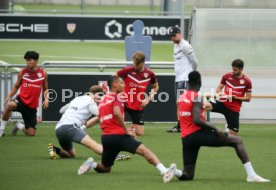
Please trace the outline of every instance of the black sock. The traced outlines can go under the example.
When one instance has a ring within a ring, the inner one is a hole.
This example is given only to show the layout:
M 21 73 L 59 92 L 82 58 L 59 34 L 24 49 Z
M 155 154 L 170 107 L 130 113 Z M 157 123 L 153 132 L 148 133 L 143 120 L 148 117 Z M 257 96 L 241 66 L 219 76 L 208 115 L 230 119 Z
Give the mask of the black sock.
M 54 151 L 59 155 L 60 155 L 60 153 L 61 149 L 57 147 L 53 146 Z

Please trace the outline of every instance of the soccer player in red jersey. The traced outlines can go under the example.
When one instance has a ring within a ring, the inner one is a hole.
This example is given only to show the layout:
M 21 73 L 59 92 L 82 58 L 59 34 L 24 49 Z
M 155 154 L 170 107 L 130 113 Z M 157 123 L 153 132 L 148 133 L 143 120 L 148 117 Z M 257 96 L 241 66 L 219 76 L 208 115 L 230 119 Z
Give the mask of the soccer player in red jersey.
M 124 92 L 128 95 L 128 100 L 125 104 L 125 111 L 129 114 L 131 118 L 133 123 L 132 128 L 135 129 L 136 135 L 140 136 L 144 135 L 144 127 L 143 110 L 149 103 L 153 97 L 156 92 L 158 91 L 159 87 L 156 76 L 153 71 L 145 67 L 145 55 L 142 51 L 138 51 L 132 56 L 133 65 L 122 69 L 117 72 L 117 75 L 123 79 L 125 84 Z M 145 98 L 147 88 L 150 83 L 152 84 L 151 94 Z
M 240 137 L 229 134 L 227 132 L 221 131 L 211 124 L 206 122 L 205 119 L 203 107 L 203 98 L 197 94 L 201 86 L 201 74 L 197 71 L 193 71 L 188 75 L 189 79 L 189 85 L 188 90 L 181 95 L 178 101 L 178 116 L 180 121 L 181 131 L 184 170 L 183 171 L 176 169 L 174 174 L 181 180 L 193 180 L 194 178 L 196 163 L 199 151 L 202 146 L 211 147 L 230 147 L 234 148 L 239 158 L 244 166 L 245 170 L 247 174 L 247 182 L 269 182 L 270 180 L 265 179 L 256 174 L 252 166 L 242 140 Z
M 226 119 L 228 127 L 229 133 L 233 135 L 237 135 L 239 128 L 239 120 L 240 110 L 243 101 L 248 102 L 251 100 L 252 84 L 250 79 L 246 76 L 243 73 L 244 62 L 240 59 L 237 59 L 232 62 L 232 72 L 227 73 L 223 76 L 219 85 L 216 92 L 220 95 L 220 100 L 213 102 L 206 102 L 204 105 L 205 110 L 220 113 L 224 115 Z
M 175 170 L 176 166 L 173 163 L 170 168 L 167 169 L 159 160 L 155 154 L 140 142 L 133 138 L 133 137 L 137 136 L 134 131 L 128 129 L 124 121 L 124 108 L 123 97 L 119 93 L 123 91 L 124 86 L 124 82 L 120 77 L 116 76 L 111 76 L 108 80 L 108 84 L 110 92 L 104 96 L 98 106 L 99 108 L 99 113 L 100 123 L 102 131 L 102 143 L 103 147 L 102 162 L 100 163 L 96 163 L 93 158 L 90 158 L 83 163 L 78 170 L 78 174 L 81 175 L 87 172 L 92 168 L 96 171 L 100 173 L 107 173 L 111 172 L 111 168 L 113 165 L 116 157 L 120 151 L 126 151 L 134 154 L 136 153 L 144 157 L 148 162 L 156 167 L 160 172 L 163 177 L 163 182 L 169 182 L 174 175 Z
M 18 78 L 12 89 L 9 93 L 7 98 L 5 100 L 5 104 L 7 104 L 2 116 L 0 131 L 0 137 L 4 135 L 4 131 L 6 124 L 10 117 L 12 111 L 17 111 L 21 113 L 24 121 L 25 125 L 20 125 L 21 127 L 20 129 L 28 136 L 35 136 L 36 132 L 37 117 L 36 112 L 37 114 L 37 108 L 39 105 L 39 100 L 42 88 L 44 92 L 44 97 L 45 99 L 43 103 L 43 108 L 47 109 L 49 104 L 48 97 L 48 88 L 47 73 L 43 69 L 38 67 L 38 63 L 39 55 L 37 52 L 31 51 L 27 51 L 24 56 L 25 61 L 26 59 L 27 67 L 18 72 Z M 20 92 L 16 98 L 12 100 L 12 97 L 15 95 L 20 87 Z M 17 129 L 15 125 L 14 131 L 13 129 L 13 134 L 16 134 Z

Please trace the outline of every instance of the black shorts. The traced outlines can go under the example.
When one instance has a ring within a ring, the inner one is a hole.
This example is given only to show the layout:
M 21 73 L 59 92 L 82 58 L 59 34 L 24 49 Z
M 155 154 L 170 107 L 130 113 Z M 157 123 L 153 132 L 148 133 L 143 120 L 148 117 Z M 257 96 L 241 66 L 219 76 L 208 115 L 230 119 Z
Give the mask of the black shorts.
M 125 106 L 125 112 L 127 112 L 130 116 L 133 124 L 142 125 L 144 125 L 143 110 L 134 110 L 129 108 Z
M 14 111 L 20 112 L 24 121 L 25 127 L 26 129 L 31 128 L 32 128 L 36 129 L 37 121 L 37 109 L 31 108 L 24 104 L 21 100 L 19 96 L 17 96 L 13 101 L 17 103 L 17 106 L 15 110 Z
M 183 152 L 182 150 L 183 156 L 183 164 L 184 166 L 191 165 L 195 165 L 196 163 L 197 158 L 199 150 L 201 146 L 214 147 L 228 146 L 232 146 L 233 145 L 223 142 L 220 141 L 217 134 L 214 131 L 206 129 L 202 129 L 202 130 L 197 131 L 186 137 L 182 138 L 182 144 Z
M 239 131 L 239 112 L 235 112 L 231 110 L 228 109 L 222 102 L 218 101 L 214 102 L 209 102 L 211 103 L 213 108 L 212 111 L 213 112 L 215 112 L 220 113 L 224 115 L 227 122 L 228 126 L 229 129 L 234 131 L 237 132 Z
M 116 158 L 119 153 L 119 152 L 124 151 L 129 152 L 133 154 L 135 154 L 137 149 L 142 143 L 140 142 L 128 135 L 102 135 L 103 154 L 102 155 L 102 164 L 106 167 L 110 167 L 113 165 Z

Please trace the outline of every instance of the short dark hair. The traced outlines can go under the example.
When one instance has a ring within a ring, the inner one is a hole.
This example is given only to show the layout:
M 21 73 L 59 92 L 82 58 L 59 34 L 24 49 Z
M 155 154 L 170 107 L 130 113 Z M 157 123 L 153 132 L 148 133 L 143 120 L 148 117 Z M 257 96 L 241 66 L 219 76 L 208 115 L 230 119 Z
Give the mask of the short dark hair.
M 38 53 L 34 51 L 27 51 L 24 56 L 24 59 L 27 60 L 31 59 L 38 60 L 39 58 L 39 53 Z
M 114 75 L 112 76 L 110 76 L 107 81 L 107 83 L 110 90 L 112 88 L 112 84 L 115 83 L 113 82 L 117 80 L 121 77 Z
M 201 84 L 201 74 L 197 71 L 193 71 L 189 73 L 188 77 L 189 81 L 188 80 L 189 85 L 194 86 L 199 84 L 200 86 Z
M 244 67 L 244 62 L 240 59 L 235 59 L 232 63 L 232 67 L 235 67 L 241 69 Z
M 89 92 L 94 93 L 92 94 L 101 93 L 103 92 L 103 89 L 98 85 L 94 85 L 90 87 Z

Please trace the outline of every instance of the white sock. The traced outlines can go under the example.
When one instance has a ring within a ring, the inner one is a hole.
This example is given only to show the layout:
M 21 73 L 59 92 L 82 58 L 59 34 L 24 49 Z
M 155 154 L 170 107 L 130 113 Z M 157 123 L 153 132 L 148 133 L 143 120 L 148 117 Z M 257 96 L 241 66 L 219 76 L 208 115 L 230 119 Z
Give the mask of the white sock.
M 91 165 L 91 166 L 94 170 L 97 166 L 97 163 L 95 162 L 94 161 Z
M 246 172 L 247 174 L 247 176 L 255 176 L 256 174 L 251 163 L 252 162 L 248 162 L 244 164 L 243 163 Z
M 156 168 L 160 171 L 161 175 L 162 175 L 167 172 L 167 168 L 161 163 L 160 163 L 156 165 Z
M 17 124 L 17 128 L 22 131 L 23 129 L 24 127 L 25 129 L 25 125 L 19 122 Z
M 0 129 L 4 130 L 8 121 L 5 121 L 1 119 L 1 124 Z
M 182 170 L 176 169 L 175 174 L 176 177 L 181 177 L 183 174 Z
M 83 130 L 85 130 L 87 127 L 84 125 L 83 124 L 80 128 Z

